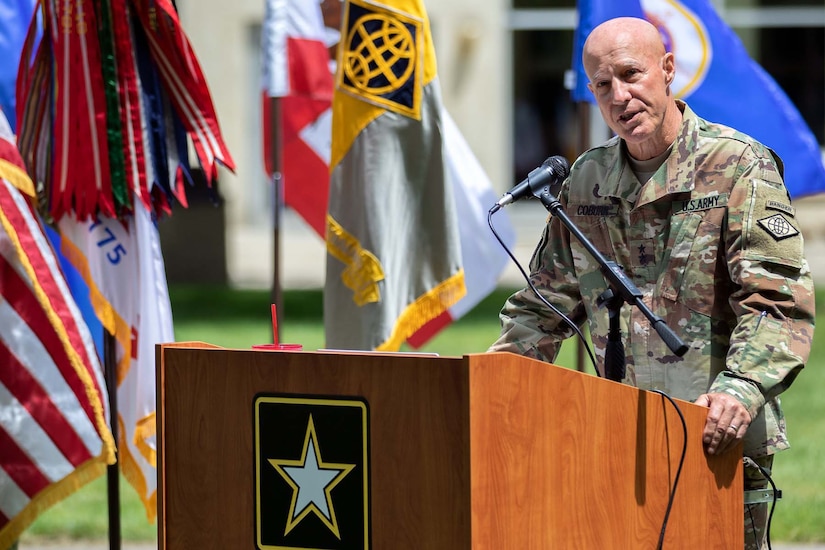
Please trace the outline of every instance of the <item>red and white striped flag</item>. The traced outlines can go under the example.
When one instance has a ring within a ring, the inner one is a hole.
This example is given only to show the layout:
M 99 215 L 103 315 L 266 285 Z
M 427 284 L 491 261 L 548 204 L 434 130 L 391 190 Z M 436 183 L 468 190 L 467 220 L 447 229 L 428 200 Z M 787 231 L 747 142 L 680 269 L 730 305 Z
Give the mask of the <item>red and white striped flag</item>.
M 106 471 L 106 465 L 114 463 L 114 442 L 109 428 L 107 392 L 99 360 L 90 334 L 72 298 L 52 249 L 32 205 L 32 186 L 13 143 L 13 137 L 4 116 L 0 113 L 0 411 L 0 513 L 0 548 L 8 548 L 41 512 Z

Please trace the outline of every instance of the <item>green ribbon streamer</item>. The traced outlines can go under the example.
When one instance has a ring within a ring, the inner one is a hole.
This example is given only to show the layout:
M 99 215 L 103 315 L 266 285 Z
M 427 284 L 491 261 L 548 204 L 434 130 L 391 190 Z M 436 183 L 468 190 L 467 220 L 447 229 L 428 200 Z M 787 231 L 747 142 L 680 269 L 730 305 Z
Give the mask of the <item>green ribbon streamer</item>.
M 100 43 L 101 59 L 101 65 L 106 103 L 107 138 L 109 151 L 110 172 L 112 192 L 118 217 L 132 213 L 132 203 L 125 171 L 124 143 L 121 119 L 114 35 L 112 28 L 110 0 L 97 0 L 98 10 L 98 38 Z

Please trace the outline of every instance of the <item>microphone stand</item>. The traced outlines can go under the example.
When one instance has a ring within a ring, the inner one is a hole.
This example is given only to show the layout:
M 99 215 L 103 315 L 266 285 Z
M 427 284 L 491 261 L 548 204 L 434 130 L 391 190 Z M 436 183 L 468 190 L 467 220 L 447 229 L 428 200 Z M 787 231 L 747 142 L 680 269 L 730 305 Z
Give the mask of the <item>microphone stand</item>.
M 601 267 L 602 274 L 607 280 L 609 287 L 599 298 L 597 302 L 600 307 L 604 306 L 608 307 L 609 325 L 608 341 L 605 360 L 605 378 L 619 382 L 625 377 L 625 356 L 620 327 L 620 311 L 623 303 L 634 305 L 645 315 L 669 349 L 679 357 L 683 356 L 689 349 L 663 319 L 652 312 L 642 300 L 642 293 L 615 262 L 607 260 L 595 247 L 592 243 L 568 217 L 559 200 L 551 194 L 548 187 L 544 187 L 534 194 L 551 215 L 558 218 L 585 248 Z

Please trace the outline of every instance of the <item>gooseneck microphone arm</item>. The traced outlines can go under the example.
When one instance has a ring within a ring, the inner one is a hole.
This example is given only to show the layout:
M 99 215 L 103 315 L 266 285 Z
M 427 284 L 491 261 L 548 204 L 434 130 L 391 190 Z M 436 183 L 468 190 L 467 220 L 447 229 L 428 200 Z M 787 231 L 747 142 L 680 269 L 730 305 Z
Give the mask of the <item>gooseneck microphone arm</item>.
M 534 194 L 553 217 L 557 217 L 569 231 L 585 248 L 601 267 L 602 272 L 612 291 L 605 300 L 608 306 L 618 309 L 623 301 L 637 307 L 647 318 L 656 331 L 671 351 L 680 357 L 688 351 L 688 347 L 665 322 L 662 318 L 653 313 L 642 300 L 642 293 L 615 262 L 607 260 L 595 247 L 592 243 L 568 217 L 559 200 L 550 193 L 549 189 L 545 188 Z M 617 376 L 624 376 L 624 357 L 622 353 L 622 366 L 616 365 L 612 370 L 615 375 L 606 377 L 615 380 Z M 618 319 L 617 312 L 613 310 L 612 315 L 616 320 L 615 325 L 618 329 Z M 618 361 L 618 356 L 613 359 Z

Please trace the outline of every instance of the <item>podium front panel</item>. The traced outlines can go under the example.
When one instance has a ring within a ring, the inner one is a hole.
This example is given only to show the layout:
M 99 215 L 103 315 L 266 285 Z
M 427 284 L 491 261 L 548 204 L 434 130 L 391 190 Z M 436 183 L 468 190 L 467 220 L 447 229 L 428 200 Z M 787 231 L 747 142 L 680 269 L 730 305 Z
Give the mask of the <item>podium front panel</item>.
M 469 401 L 466 364 L 462 359 L 418 356 L 255 351 L 215 349 L 180 349 L 169 346 L 159 350 L 158 371 L 159 475 L 159 541 L 165 549 L 316 548 L 355 548 L 360 543 L 336 538 L 359 530 L 344 526 L 348 503 L 335 501 L 346 488 L 343 481 L 331 489 L 328 509 L 319 499 L 303 508 L 304 516 L 294 510 L 307 502 L 285 503 L 284 513 L 260 519 L 270 527 L 269 532 L 290 531 L 281 539 L 290 545 L 274 546 L 271 540 L 260 541 L 256 532 L 255 441 L 255 401 L 262 396 L 291 396 L 298 401 L 365 402 L 369 416 L 368 548 L 468 548 L 470 537 Z M 334 457 L 330 431 L 324 432 L 323 418 L 315 416 L 312 446 L 322 461 L 342 470 L 354 460 Z M 269 456 L 260 468 L 286 471 L 306 457 L 302 440 L 289 456 Z M 301 532 L 321 534 L 313 539 L 336 544 L 307 546 Z M 308 434 L 306 417 L 296 421 L 299 433 Z M 281 476 L 286 494 L 290 494 L 288 478 Z
M 685 441 L 676 409 L 662 396 L 508 353 L 476 354 L 458 358 L 392 354 L 234 350 L 171 344 L 157 347 L 159 544 L 161 549 L 350 549 L 354 548 L 451 550 L 655 548 Z M 706 456 L 700 437 L 707 409 L 679 401 L 688 431 L 685 461 L 666 531 L 664 548 L 740 549 L 743 544 L 743 505 L 741 455 Z

